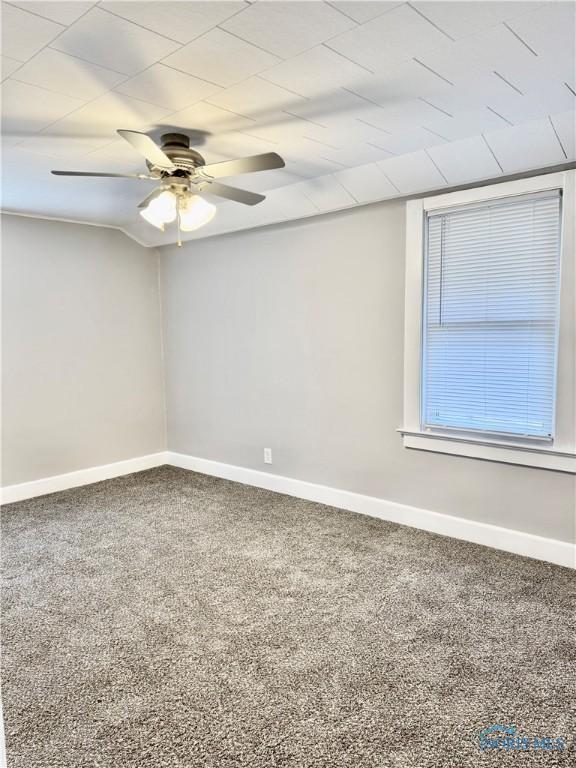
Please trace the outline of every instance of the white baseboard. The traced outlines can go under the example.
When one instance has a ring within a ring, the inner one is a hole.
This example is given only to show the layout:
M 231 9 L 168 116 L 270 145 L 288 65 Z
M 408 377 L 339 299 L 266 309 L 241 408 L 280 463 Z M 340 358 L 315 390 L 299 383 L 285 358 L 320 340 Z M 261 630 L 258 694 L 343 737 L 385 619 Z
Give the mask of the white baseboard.
M 567 567 L 576 568 L 576 545 L 490 524 L 465 519 L 382 499 L 296 479 L 168 451 L 166 463 L 175 466 L 332 506 L 450 537 L 541 560 Z
M 1 501 L 5 504 L 97 482 L 166 464 L 210 475 L 363 514 L 427 531 L 576 569 L 576 546 L 569 543 L 484 523 L 457 517 L 314 483 L 169 451 L 165 451 L 136 458 L 1 488 Z
M 163 465 L 167 463 L 167 452 L 156 453 L 72 472 L 18 484 L 1 487 L 0 503 L 5 504 L 44 495 L 125 475 Z

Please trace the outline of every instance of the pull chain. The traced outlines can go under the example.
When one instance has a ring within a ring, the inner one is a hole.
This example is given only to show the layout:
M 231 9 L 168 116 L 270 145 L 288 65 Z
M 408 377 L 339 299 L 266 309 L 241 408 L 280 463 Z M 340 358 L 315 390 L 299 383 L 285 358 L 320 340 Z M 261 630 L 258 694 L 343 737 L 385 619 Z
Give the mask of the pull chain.
M 178 238 L 177 243 L 178 247 L 182 247 L 181 236 L 180 224 L 181 222 L 181 211 L 180 213 L 181 205 L 181 199 L 179 196 L 178 200 L 177 213 L 177 230 Z

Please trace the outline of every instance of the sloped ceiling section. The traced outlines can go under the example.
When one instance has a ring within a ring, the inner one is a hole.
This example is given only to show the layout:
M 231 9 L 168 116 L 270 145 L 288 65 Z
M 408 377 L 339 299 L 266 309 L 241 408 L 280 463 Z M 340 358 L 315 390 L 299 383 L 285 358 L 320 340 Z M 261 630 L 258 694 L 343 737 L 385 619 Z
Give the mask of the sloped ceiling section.
M 2 2 L 3 210 L 114 225 L 149 246 L 175 241 L 174 227 L 161 234 L 142 220 L 135 208 L 154 182 L 136 180 L 56 178 L 49 174 L 51 168 L 129 173 L 145 171 L 142 160 L 115 132 L 118 127 L 144 131 L 157 138 L 168 129 L 194 133 L 196 148 L 211 162 L 277 150 L 286 160 L 286 169 L 230 179 L 230 183 L 267 194 L 267 200 L 253 209 L 217 199 L 218 216 L 187 240 L 424 191 L 576 160 L 575 135 L 576 80 L 575 65 L 575 2 L 422 2 L 364 1 L 303 2 L 223 0 L 184 2 Z

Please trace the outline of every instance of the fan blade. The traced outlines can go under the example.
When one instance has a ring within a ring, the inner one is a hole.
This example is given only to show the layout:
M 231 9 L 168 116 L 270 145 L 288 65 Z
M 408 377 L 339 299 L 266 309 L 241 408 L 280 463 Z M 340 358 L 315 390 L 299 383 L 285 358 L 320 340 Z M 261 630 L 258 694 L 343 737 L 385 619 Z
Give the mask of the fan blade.
M 170 159 L 154 141 L 146 134 L 134 131 L 121 129 L 116 132 L 132 145 L 134 149 L 146 158 L 152 164 L 166 171 L 175 171 L 177 169 Z
M 66 171 L 52 170 L 51 173 L 58 176 L 69 176 L 92 177 L 107 177 L 124 178 L 147 179 L 159 180 L 154 177 L 143 174 L 130 174 L 108 173 L 88 172 Z
M 208 182 L 198 186 L 198 191 L 211 194 L 251 206 L 255 205 L 261 202 L 265 199 L 264 195 L 259 194 L 216 182 Z
M 201 166 L 197 169 L 200 175 L 215 178 L 240 175 L 241 174 L 281 168 L 285 167 L 285 161 L 277 154 L 272 152 L 234 160 L 225 161 L 218 163 Z
M 161 187 L 156 189 L 143 200 L 139 203 L 138 208 L 145 208 L 153 200 L 161 194 L 165 190 Z

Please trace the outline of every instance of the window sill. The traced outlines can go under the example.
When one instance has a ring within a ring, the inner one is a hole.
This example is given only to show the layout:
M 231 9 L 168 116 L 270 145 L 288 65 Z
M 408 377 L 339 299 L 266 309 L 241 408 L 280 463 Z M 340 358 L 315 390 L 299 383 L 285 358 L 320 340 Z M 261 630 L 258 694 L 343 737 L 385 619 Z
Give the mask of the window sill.
M 485 441 L 472 438 L 417 431 L 412 431 L 401 428 L 397 430 L 402 435 L 404 447 L 414 449 L 500 462 L 565 472 L 576 474 L 576 454 L 547 447 Z

